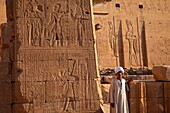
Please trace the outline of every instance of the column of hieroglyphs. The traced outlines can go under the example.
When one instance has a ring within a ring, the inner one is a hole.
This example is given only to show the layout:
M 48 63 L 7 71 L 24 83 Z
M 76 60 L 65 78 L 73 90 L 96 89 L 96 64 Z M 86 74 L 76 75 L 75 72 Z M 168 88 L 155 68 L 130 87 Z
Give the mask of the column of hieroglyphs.
M 13 63 L 13 72 L 12 76 L 13 80 L 13 102 L 12 109 L 14 113 L 28 112 L 45 113 L 67 113 L 65 112 L 78 113 L 101 112 L 100 107 L 100 101 L 97 82 L 95 81 L 97 77 L 95 56 L 94 45 L 94 39 L 92 22 L 91 5 L 91 0 L 20 0 L 16 0 L 13 2 L 14 6 L 14 11 L 15 37 Z

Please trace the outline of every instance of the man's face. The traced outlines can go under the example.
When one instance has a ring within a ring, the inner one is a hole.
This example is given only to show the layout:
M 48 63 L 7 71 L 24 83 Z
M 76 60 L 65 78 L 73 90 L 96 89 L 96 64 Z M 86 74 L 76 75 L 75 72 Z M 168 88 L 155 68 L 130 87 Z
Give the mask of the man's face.
M 123 75 L 124 74 L 120 71 L 116 73 L 117 79 L 120 79 L 121 80 Z

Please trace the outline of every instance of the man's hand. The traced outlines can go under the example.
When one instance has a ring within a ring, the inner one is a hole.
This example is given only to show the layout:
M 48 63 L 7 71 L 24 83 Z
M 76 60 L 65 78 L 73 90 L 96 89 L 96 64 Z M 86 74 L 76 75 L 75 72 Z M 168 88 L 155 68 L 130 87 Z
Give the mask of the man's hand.
M 114 108 L 114 106 L 115 108 L 114 103 L 110 103 L 110 106 Z

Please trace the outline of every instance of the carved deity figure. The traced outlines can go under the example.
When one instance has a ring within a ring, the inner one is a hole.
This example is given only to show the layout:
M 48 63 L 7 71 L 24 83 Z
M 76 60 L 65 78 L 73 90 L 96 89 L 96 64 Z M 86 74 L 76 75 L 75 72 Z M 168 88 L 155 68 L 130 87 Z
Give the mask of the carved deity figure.
M 126 21 L 128 31 L 126 33 L 126 38 L 129 42 L 129 58 L 131 68 L 133 65 L 137 66 L 138 64 L 138 60 L 137 56 L 138 50 L 137 38 L 135 34 L 134 36 L 133 29 L 133 27 L 131 21 L 127 20 Z
M 30 3 L 32 2 L 28 2 L 27 6 L 26 7 L 25 13 L 26 23 L 27 32 L 27 36 L 26 36 L 28 40 L 28 45 L 31 46 L 39 46 L 40 44 L 41 37 L 42 31 L 42 16 L 41 18 L 42 12 L 40 10 L 39 11 L 37 7 L 38 7 L 37 5 L 35 9 L 32 4 Z
M 80 0 L 76 0 L 75 11 L 74 16 L 73 14 L 73 18 L 75 22 L 75 35 L 74 44 L 81 46 L 84 46 L 85 44 L 85 43 L 84 29 L 85 31 L 84 26 L 83 20 L 88 20 L 89 16 L 88 18 L 87 14 L 84 13 L 84 9 L 82 3 L 82 1 Z
M 69 111 L 68 107 L 70 103 L 72 107 L 72 110 L 75 110 L 75 90 L 74 85 L 77 78 L 77 76 L 73 75 L 74 70 L 76 61 L 74 59 L 73 61 L 73 66 L 69 67 L 64 76 L 65 78 L 64 77 L 65 83 L 65 89 L 64 96 L 66 99 L 65 104 L 63 110 L 64 111 Z
M 110 46 L 114 53 L 113 53 L 115 57 L 118 57 L 118 53 L 117 48 L 118 47 L 117 42 L 117 37 L 115 35 L 114 31 L 114 27 L 111 21 L 108 22 L 109 26 L 109 40 Z
M 65 13 L 60 10 L 61 8 L 61 4 L 58 3 L 53 6 L 53 11 L 50 15 L 50 20 L 48 24 L 48 30 L 47 28 L 48 34 L 47 32 L 48 36 L 47 36 L 49 40 L 49 45 L 50 47 L 57 46 L 62 46 L 62 36 L 61 23 L 60 25 L 61 18 Z

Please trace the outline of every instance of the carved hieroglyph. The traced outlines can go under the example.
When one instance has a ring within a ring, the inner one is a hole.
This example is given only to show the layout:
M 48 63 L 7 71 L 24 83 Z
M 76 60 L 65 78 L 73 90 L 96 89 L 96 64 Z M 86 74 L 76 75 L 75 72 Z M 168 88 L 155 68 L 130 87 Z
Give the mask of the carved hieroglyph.
M 100 99 L 98 91 L 98 86 L 96 80 L 97 76 L 95 56 L 94 43 L 94 38 L 92 26 L 91 4 L 91 0 L 22 0 L 14 0 L 15 8 L 15 42 L 14 46 L 19 48 L 15 48 L 14 53 L 14 61 L 13 63 L 15 67 L 13 69 L 14 92 L 13 99 L 14 97 L 13 111 L 16 112 L 19 110 L 21 112 L 27 111 L 39 113 L 63 113 L 67 112 L 76 113 L 93 113 L 100 112 Z M 19 103 L 26 103 L 24 104 L 17 104 Z

